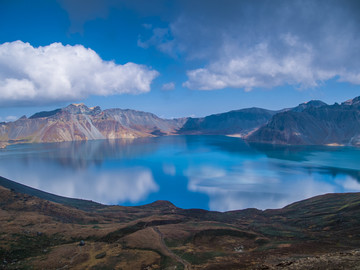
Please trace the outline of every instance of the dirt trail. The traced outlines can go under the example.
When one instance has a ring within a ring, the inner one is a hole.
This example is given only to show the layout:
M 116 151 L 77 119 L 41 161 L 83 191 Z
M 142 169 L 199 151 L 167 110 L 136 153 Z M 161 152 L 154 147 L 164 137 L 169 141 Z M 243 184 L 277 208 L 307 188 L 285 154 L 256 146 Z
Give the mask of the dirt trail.
M 171 251 L 165 243 L 164 241 L 164 237 L 162 233 L 158 228 L 159 227 L 152 227 L 153 230 L 158 234 L 160 238 L 160 242 L 163 249 L 165 249 L 168 253 L 170 257 L 184 265 L 184 269 L 187 270 L 191 270 L 191 264 L 177 255 Z
M 78 252 L 70 258 L 69 263 L 63 266 L 64 267 L 56 268 L 56 270 L 70 269 L 72 264 L 73 264 L 74 259 L 80 255 L 82 254 L 82 248 L 80 245 L 78 248 Z

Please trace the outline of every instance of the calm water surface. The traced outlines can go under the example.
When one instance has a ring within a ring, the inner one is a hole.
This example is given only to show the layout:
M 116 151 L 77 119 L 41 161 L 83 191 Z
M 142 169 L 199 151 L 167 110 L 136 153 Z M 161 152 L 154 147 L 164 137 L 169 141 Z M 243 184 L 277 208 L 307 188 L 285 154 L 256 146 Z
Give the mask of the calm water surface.
M 279 208 L 296 201 L 320 194 L 335 192 L 353 192 L 360 191 L 360 149 L 347 147 L 297 147 L 262 145 L 249 145 L 240 139 L 221 136 L 175 136 L 129 140 L 106 140 L 82 142 L 16 145 L 0 150 L 0 175 L 26 185 L 59 195 L 78 198 L 88 199 L 107 204 L 136 205 L 144 204 L 159 200 L 169 200 L 179 207 L 186 208 L 199 208 L 222 211 L 255 207 L 260 209 Z

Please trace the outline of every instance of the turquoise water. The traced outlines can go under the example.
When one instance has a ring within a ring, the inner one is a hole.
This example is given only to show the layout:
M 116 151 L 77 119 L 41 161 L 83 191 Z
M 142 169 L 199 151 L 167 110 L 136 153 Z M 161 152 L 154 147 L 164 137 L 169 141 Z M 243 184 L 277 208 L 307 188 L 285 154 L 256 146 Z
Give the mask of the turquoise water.
M 62 196 L 88 199 L 106 204 L 139 205 L 159 200 L 168 200 L 181 208 L 198 208 L 223 211 L 253 207 L 261 209 L 278 208 L 299 200 L 322 194 L 336 192 L 360 192 L 360 149 L 347 147 L 302 147 L 276 146 L 255 144 L 249 145 L 240 139 L 221 136 L 172 136 L 130 140 L 105 140 L 82 142 L 16 145 L 0 150 L 0 175 L 23 184 Z

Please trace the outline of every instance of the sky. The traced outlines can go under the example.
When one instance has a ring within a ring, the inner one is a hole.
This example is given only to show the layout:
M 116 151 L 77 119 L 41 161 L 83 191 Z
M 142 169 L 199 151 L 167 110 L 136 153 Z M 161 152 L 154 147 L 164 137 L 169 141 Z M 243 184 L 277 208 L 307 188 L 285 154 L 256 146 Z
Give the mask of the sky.
M 29 116 L 36 112 L 64 107 L 71 103 L 84 103 L 89 106 L 99 106 L 103 109 L 112 108 L 132 109 L 150 112 L 165 118 L 193 116 L 197 117 L 249 107 L 260 107 L 274 110 L 291 107 L 310 100 L 319 99 L 329 104 L 345 101 L 360 95 L 360 0 L 176 0 L 170 1 L 152 0 L 0 0 L 0 121 L 12 121 L 24 115 Z

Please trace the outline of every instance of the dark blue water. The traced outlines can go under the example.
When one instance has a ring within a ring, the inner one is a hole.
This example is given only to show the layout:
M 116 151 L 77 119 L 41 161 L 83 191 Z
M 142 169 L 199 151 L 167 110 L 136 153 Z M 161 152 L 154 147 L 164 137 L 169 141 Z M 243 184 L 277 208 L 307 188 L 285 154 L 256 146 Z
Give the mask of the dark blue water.
M 169 200 L 179 207 L 186 208 L 199 208 L 222 211 L 254 207 L 262 209 L 282 207 L 293 202 L 325 193 L 340 192 L 353 192 L 360 191 L 360 149 L 347 147 L 298 147 L 262 145 L 258 144 L 250 145 L 240 139 L 221 136 L 174 136 L 129 140 L 106 140 L 82 142 L 14 145 L 0 151 L 0 175 L 29 186 L 59 195 L 92 200 L 106 204 L 139 205 L 159 200 Z

